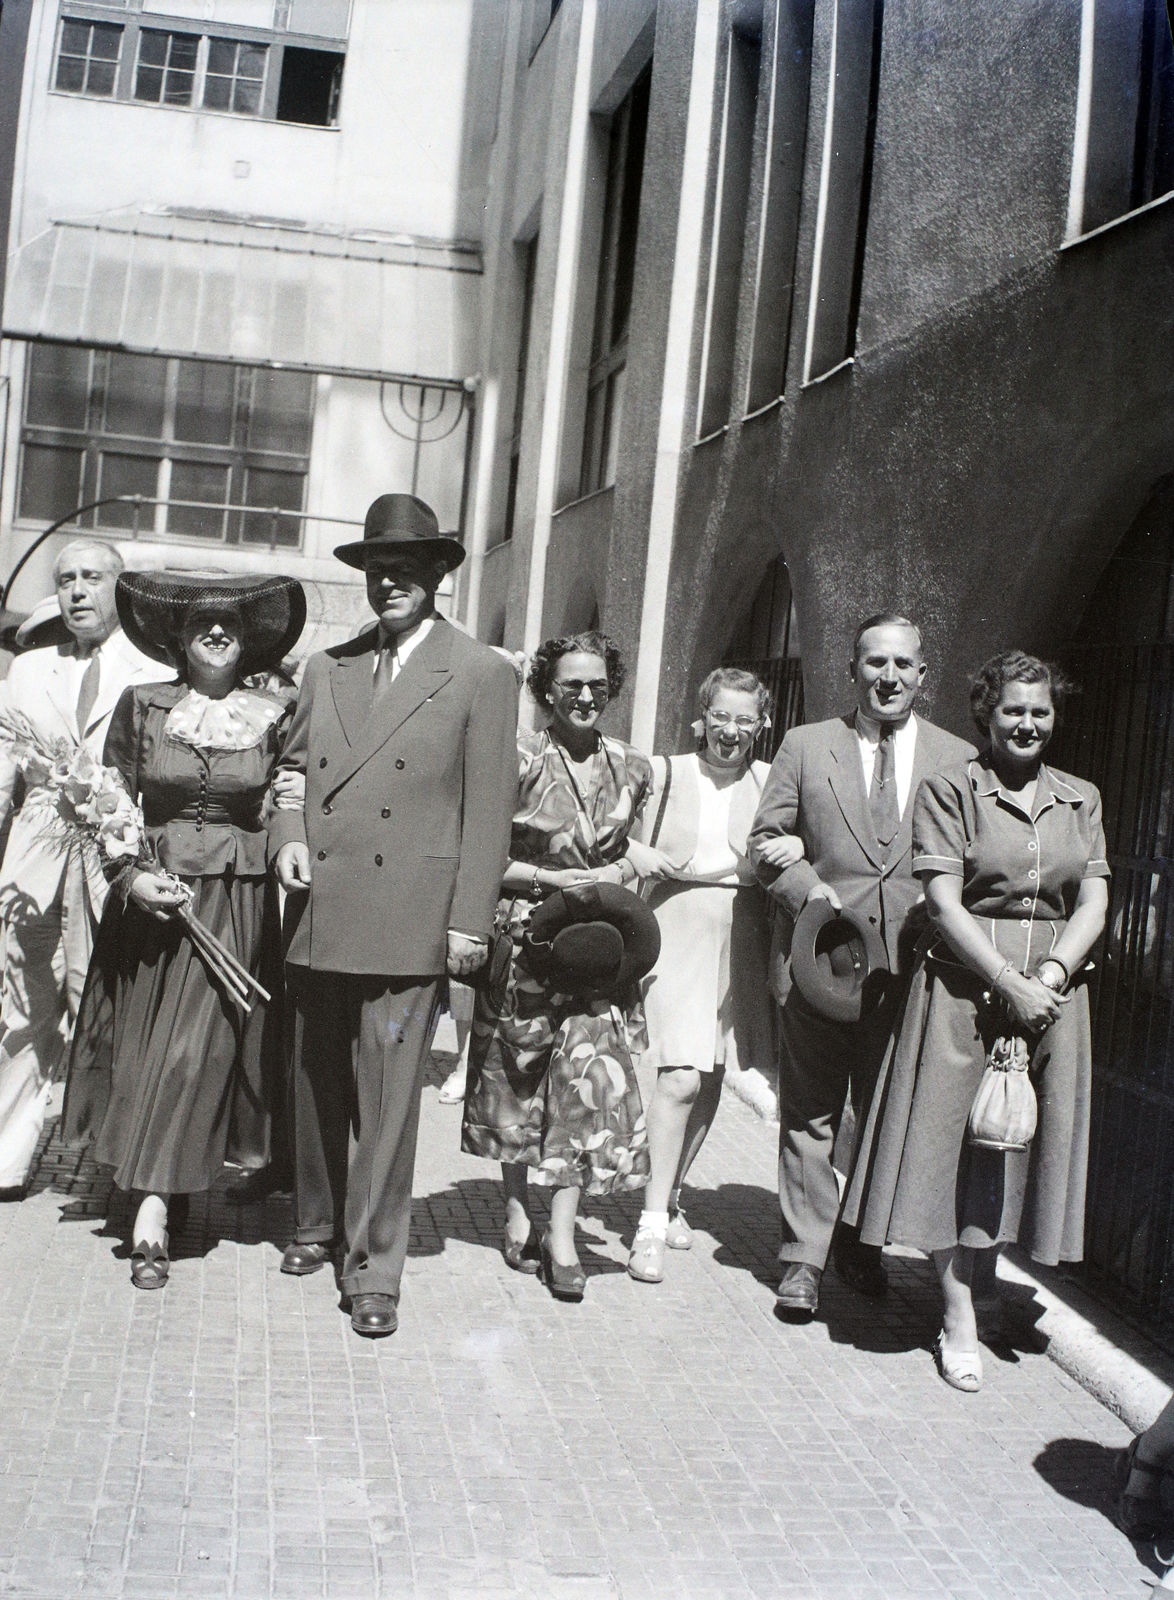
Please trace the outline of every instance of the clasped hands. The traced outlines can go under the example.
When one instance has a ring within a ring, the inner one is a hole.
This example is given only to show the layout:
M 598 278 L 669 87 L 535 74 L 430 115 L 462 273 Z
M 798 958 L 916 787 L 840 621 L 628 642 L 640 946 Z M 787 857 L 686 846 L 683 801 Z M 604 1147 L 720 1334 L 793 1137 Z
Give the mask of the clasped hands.
M 1000 973 L 991 990 L 1003 1002 L 1013 1021 L 1031 1033 L 1040 1034 L 1057 1021 L 1062 1007 L 1071 998 L 1061 992 L 1068 980 L 1061 963 L 1044 960 L 1034 977 L 1027 977 L 1012 968 Z

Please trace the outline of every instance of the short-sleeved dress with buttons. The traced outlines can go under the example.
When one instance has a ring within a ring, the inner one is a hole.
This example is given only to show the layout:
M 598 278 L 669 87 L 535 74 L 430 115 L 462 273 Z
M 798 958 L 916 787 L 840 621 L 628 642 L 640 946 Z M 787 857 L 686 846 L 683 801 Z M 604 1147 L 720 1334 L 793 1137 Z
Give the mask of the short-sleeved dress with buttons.
M 95 1160 L 113 1166 L 118 1188 L 165 1194 L 199 1192 L 212 1186 L 227 1159 L 248 1168 L 263 1165 L 268 1156 L 269 1077 L 280 1062 L 280 936 L 272 887 L 267 881 L 267 835 L 261 816 L 292 711 L 292 702 L 252 689 L 235 691 L 220 720 L 219 748 L 209 748 L 191 728 L 197 698 L 184 683 L 135 686 L 123 695 L 111 720 L 103 758 L 141 801 L 147 835 L 158 862 L 192 889 L 192 911 L 275 996 L 271 1008 L 254 997 L 249 1015 L 223 993 L 177 920 L 159 922 L 124 898 L 131 871 L 117 877 L 99 933 L 71 1054 L 64 1118 L 69 1141 L 93 1140 Z
M 968 1115 L 994 1038 L 1010 1031 L 1003 1007 L 984 998 L 990 986 L 955 956 L 943 939 L 931 933 L 923 942 L 899 1028 L 882 1072 L 861 1139 L 844 1213 L 868 1244 L 896 1243 L 928 1251 L 962 1245 L 982 1248 L 1019 1239 L 1043 1264 L 1082 1258 L 1091 1070 L 1089 1003 L 1085 978 L 1077 973 L 1058 1020 L 1034 1042 L 1030 1069 L 1040 1111 L 1036 1134 L 1027 1152 L 1001 1152 L 971 1147 L 967 1140 Z M 1098 791 L 1083 781 L 1042 766 L 1031 815 L 1002 790 L 985 756 L 957 769 L 931 776 L 918 789 L 913 823 L 914 873 L 922 881 L 945 872 L 962 878 L 962 904 L 977 919 L 995 949 L 1028 976 L 1039 968 L 1067 924 L 1083 880 L 1109 876 Z

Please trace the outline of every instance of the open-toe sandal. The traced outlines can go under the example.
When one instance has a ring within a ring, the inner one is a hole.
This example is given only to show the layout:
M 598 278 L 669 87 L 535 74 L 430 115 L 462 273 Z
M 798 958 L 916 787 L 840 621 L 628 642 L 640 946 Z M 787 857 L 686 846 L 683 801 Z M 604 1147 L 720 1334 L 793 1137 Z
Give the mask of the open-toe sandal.
M 135 1287 L 145 1290 L 159 1290 L 166 1284 L 169 1272 L 168 1238 L 165 1232 L 163 1243 L 159 1244 L 142 1241 L 133 1244 L 131 1256 L 131 1280 Z
M 953 1352 L 946 1347 L 946 1336 L 944 1328 L 935 1340 L 934 1353 L 940 1374 L 949 1385 L 964 1393 L 977 1393 L 981 1387 L 983 1376 L 982 1360 L 979 1352 Z

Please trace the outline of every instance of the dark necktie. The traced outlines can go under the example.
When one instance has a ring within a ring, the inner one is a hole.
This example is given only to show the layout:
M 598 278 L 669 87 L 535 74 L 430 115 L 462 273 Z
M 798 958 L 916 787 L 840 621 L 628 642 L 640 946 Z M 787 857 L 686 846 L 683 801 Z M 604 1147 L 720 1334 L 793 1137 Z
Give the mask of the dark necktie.
M 900 825 L 900 818 L 895 769 L 895 741 L 892 729 L 884 729 L 875 755 L 870 797 L 870 809 L 878 842 L 887 849 L 895 838 Z
M 378 706 L 390 691 L 394 680 L 394 671 L 397 658 L 396 640 L 392 639 L 387 642 L 380 651 L 374 674 L 373 707 Z
M 98 695 L 100 672 L 100 657 L 96 649 L 92 652 L 81 681 L 76 712 L 79 736 L 84 740 L 90 717 Z

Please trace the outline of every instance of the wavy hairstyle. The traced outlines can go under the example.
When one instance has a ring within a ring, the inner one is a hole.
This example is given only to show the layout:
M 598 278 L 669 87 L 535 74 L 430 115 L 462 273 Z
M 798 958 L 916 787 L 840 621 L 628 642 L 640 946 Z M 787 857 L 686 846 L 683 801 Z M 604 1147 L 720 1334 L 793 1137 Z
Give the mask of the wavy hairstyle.
M 626 671 L 619 649 L 610 638 L 601 632 L 592 630 L 569 636 L 548 639 L 536 649 L 532 656 L 527 677 L 527 684 L 535 700 L 541 705 L 547 704 L 555 664 L 564 656 L 573 653 L 590 653 L 603 659 L 606 666 L 609 700 L 615 698 L 625 681 Z
M 972 716 L 976 726 L 984 736 L 989 735 L 991 713 L 998 704 L 1006 685 L 1013 683 L 1047 683 L 1054 707 L 1059 711 L 1070 694 L 1079 693 L 1079 686 L 1059 665 L 1015 649 L 993 656 L 972 676 L 969 700 Z

